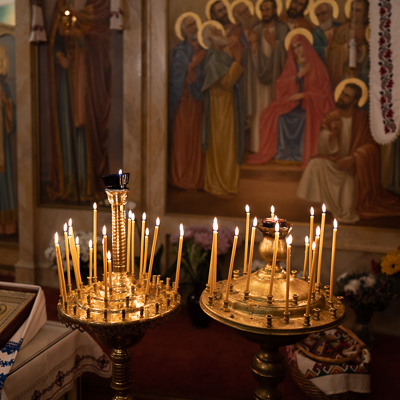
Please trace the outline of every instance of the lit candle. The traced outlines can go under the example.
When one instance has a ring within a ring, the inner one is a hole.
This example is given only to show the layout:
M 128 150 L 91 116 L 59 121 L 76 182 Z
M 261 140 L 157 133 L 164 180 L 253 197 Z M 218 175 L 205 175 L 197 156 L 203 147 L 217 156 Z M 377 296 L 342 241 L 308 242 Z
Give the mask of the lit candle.
M 234 262 L 237 243 L 239 233 L 239 229 L 237 226 L 235 229 L 235 234 L 234 239 L 231 256 L 229 271 L 228 276 L 227 285 L 226 296 L 225 300 L 228 301 L 228 299 L 230 288 L 231 280 L 233 269 Z
M 321 232 L 319 248 L 318 261 L 318 263 L 317 284 L 320 284 L 321 267 L 322 259 L 323 242 L 324 236 L 325 219 L 326 215 L 326 207 L 324 203 L 322 206 L 321 226 Z
M 310 277 L 309 292 L 307 305 L 306 314 L 308 316 L 310 315 L 311 301 L 311 294 L 314 290 L 315 279 L 316 271 L 317 264 L 316 263 L 317 258 L 318 248 L 320 237 L 320 227 L 318 226 L 316 230 L 315 242 L 313 242 L 313 244 L 312 249 L 314 253 L 312 259 L 311 273 Z
M 334 219 L 333 226 L 332 250 L 331 261 L 331 265 L 330 284 L 330 295 L 329 299 L 332 303 L 333 299 L 333 290 L 334 280 L 333 282 L 334 277 L 335 257 L 336 242 L 337 230 L 338 224 L 336 219 Z
M 303 275 L 304 281 L 306 276 L 307 260 L 309 249 L 309 239 L 307 235 L 305 238 L 305 251 L 304 260 L 303 271 Z
M 149 228 L 146 228 L 145 233 L 145 242 L 144 251 L 143 268 L 143 272 L 141 273 L 145 274 L 147 270 L 147 262 L 148 244 L 149 232 Z
M 135 215 L 132 211 L 131 218 L 132 231 L 131 238 L 131 255 L 132 275 L 134 278 L 135 274 L 135 267 L 134 250 L 135 246 L 134 248 L 135 229 Z
M 271 207 L 271 218 L 274 218 L 275 216 L 275 209 L 273 205 Z
M 141 236 L 140 255 L 140 268 L 139 270 L 140 276 L 143 272 L 143 253 L 144 249 L 145 231 L 146 217 L 146 213 L 143 213 L 142 216 L 142 225 Z
M 76 243 L 76 250 L 77 268 L 78 278 L 79 284 L 79 288 L 82 289 L 83 285 L 81 277 L 80 268 L 80 244 L 79 237 L 77 236 L 75 241 Z
M 90 281 L 92 280 L 92 276 L 93 262 L 93 242 L 91 238 L 89 241 L 89 275 Z
M 60 295 L 63 300 L 66 301 L 66 293 L 64 293 L 64 290 L 62 282 L 62 277 L 63 273 L 62 262 L 61 258 L 59 255 L 60 252 L 59 245 L 58 233 L 56 231 L 54 238 L 55 247 L 56 255 L 56 259 L 58 272 Z
M 249 223 L 250 213 L 250 209 L 248 205 L 247 204 L 245 208 L 246 214 L 246 219 L 245 238 L 245 242 L 244 261 L 244 267 L 243 272 L 246 273 L 247 271 L 247 267 L 248 259 L 247 261 L 248 253 L 248 249 L 249 229 Z
M 66 222 L 64 225 L 64 232 L 65 250 L 66 254 L 67 270 L 67 277 L 68 287 L 68 291 L 71 292 L 72 287 L 71 282 L 70 265 L 69 254 L 68 235 L 68 227 Z
M 215 243 L 217 239 L 217 234 L 218 226 L 216 218 L 214 218 L 213 227 L 213 238 L 212 242 L 211 253 L 209 271 L 208 283 L 210 291 L 210 295 L 211 294 L 213 293 L 213 289 L 212 285 L 213 281 L 213 269 L 214 259 L 215 247 Z
M 255 217 L 253 221 L 253 224 L 251 238 L 250 250 L 249 261 L 247 278 L 246 287 L 246 292 L 249 292 L 250 280 L 252 264 L 253 256 L 254 244 L 255 236 L 255 232 L 257 224 L 257 218 Z
M 218 248 L 218 224 L 216 216 L 214 219 L 214 232 L 213 232 L 215 236 L 214 248 L 213 263 L 213 291 L 217 290 L 216 289 L 217 275 Z
M 313 241 L 313 235 L 314 213 L 314 209 L 315 208 L 311 207 L 310 212 L 310 234 L 309 239 L 311 244 Z M 308 272 L 310 276 L 311 274 L 312 254 L 312 246 L 310 246 L 309 249 L 309 270 Z
M 127 226 L 128 224 L 127 243 L 127 264 L 126 271 L 129 272 L 130 270 L 130 264 L 131 256 L 130 258 L 131 246 L 131 210 L 129 210 L 128 217 Z
M 289 291 L 290 275 L 291 253 L 292 235 L 289 235 L 287 239 L 286 238 L 287 248 L 286 271 L 286 295 L 285 312 L 288 313 L 289 311 Z
M 106 284 L 108 271 L 107 270 L 107 230 L 105 224 L 102 229 L 103 238 L 102 242 L 103 246 L 103 262 L 104 276 L 104 280 L 106 286 Z
M 275 236 L 273 252 L 273 258 L 271 274 L 270 282 L 269 295 L 270 296 L 272 296 L 272 292 L 273 288 L 275 271 L 277 254 L 278 247 L 279 233 L 279 224 L 280 223 L 276 222 L 275 227 Z
M 178 251 L 177 265 L 176 272 L 175 285 L 174 292 L 177 293 L 178 288 L 179 284 L 179 280 L 181 261 L 182 249 L 183 239 L 184 233 L 183 224 L 180 224 L 180 233 Z
M 69 226 L 68 231 L 68 235 L 69 243 L 71 251 L 72 260 L 73 264 L 73 268 L 75 277 L 76 285 L 77 283 L 77 287 L 79 290 L 79 282 L 77 274 L 77 266 L 78 262 L 76 256 L 76 252 L 72 250 L 75 249 L 75 243 L 72 236 L 72 228 L 73 227 Z
M 154 260 L 155 250 L 157 241 L 158 233 L 160 222 L 160 218 L 158 217 L 157 216 L 156 223 L 153 239 L 152 248 L 150 260 L 148 278 L 148 283 L 146 291 L 147 295 L 149 292 L 149 290 L 152 273 L 152 269 Z
M 93 248 L 94 258 L 93 263 L 94 267 L 93 276 L 97 281 L 97 203 L 94 203 L 93 206 Z

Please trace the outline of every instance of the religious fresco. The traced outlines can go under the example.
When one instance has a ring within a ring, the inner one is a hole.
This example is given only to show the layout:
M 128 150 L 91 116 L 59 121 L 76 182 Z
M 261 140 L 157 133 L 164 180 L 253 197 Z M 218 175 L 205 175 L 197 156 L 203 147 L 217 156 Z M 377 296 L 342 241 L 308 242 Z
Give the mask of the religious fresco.
M 0 99 L 1 103 L 0 120 L 0 236 L 5 237 L 14 235 L 17 241 L 17 207 L 16 178 L 17 174 L 16 167 L 16 110 L 15 49 L 15 5 L 13 1 L 8 4 L 0 6 Z
M 40 202 L 44 204 L 83 205 L 96 201 L 102 204 L 105 198 L 102 176 L 122 167 L 122 32 L 110 30 L 110 1 L 95 0 L 77 1 L 70 2 L 54 1 L 45 5 L 44 10 L 45 25 L 48 33 L 48 42 L 40 46 L 39 52 L 40 76 L 39 80 L 40 102 Z
M 381 147 L 372 139 L 368 119 L 369 51 L 368 0 L 285 0 L 185 1 L 169 0 L 169 115 L 168 130 L 169 144 L 167 206 L 168 212 L 186 212 L 208 215 L 207 205 L 230 216 L 243 216 L 238 210 L 252 199 L 260 205 L 272 199 L 295 220 L 302 221 L 301 211 L 314 204 L 326 204 L 329 212 L 341 222 L 351 224 L 361 221 L 400 215 L 399 195 L 386 189 L 389 185 L 384 168 L 391 168 L 391 162 L 381 163 Z

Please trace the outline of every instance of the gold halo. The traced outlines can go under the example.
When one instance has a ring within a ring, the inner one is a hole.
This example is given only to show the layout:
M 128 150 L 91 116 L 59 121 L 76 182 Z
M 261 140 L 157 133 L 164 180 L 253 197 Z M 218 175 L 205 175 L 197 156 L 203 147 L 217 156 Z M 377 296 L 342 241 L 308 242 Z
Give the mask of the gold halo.
M 245 3 L 248 7 L 251 14 L 254 15 L 254 7 L 253 2 L 252 4 L 250 0 L 234 0 L 230 5 L 232 11 L 232 15 L 233 15 L 233 11 L 236 6 L 237 5 L 241 3 Z
M 344 12 L 347 19 L 350 19 L 350 17 L 351 3 L 355 0 L 347 0 L 344 7 Z M 369 0 L 366 1 L 370 2 Z
M 185 12 L 180 15 L 177 19 L 175 23 L 175 31 L 176 35 L 179 39 L 183 41 L 184 39 L 181 32 L 181 27 L 182 23 L 185 18 L 190 16 L 194 18 L 196 22 L 198 29 L 199 29 L 202 24 L 201 17 L 200 19 L 199 15 L 193 12 Z
M 302 35 L 306 37 L 312 46 L 313 44 L 313 37 L 310 31 L 304 28 L 298 28 L 294 29 L 287 34 L 285 38 L 285 47 L 288 52 L 289 48 L 292 38 L 296 35 Z
M 212 4 L 216 2 L 217 1 L 222 1 L 225 5 L 227 9 L 228 17 L 231 22 L 231 23 L 236 24 L 235 20 L 232 14 L 232 9 L 230 3 L 226 0 L 209 0 L 206 5 L 205 8 L 205 13 L 208 20 L 211 20 L 211 16 L 210 11 Z
M 370 42 L 370 24 L 368 24 L 365 29 L 365 38 L 368 43 Z
M 347 84 L 352 83 L 356 84 L 360 87 L 362 91 L 362 95 L 360 99 L 359 100 L 358 105 L 360 108 L 363 107 L 366 102 L 368 98 L 368 90 L 367 86 L 364 82 L 357 78 L 348 78 L 343 80 L 336 86 L 334 94 L 335 101 L 336 103 L 338 99 L 344 88 Z
M 339 7 L 336 1 L 332 0 L 318 0 L 311 4 L 310 9 L 310 18 L 311 22 L 316 26 L 319 26 L 319 22 L 317 17 L 315 13 L 315 8 L 319 6 L 320 4 L 327 3 L 331 5 L 333 9 L 333 18 L 337 20 L 339 13 Z
M 313 0 L 309 0 L 309 2 L 306 9 L 304 11 L 304 15 L 307 15 L 309 13 L 311 4 L 312 4 Z M 285 4 L 286 12 L 290 7 L 290 3 L 291 5 L 292 0 L 286 0 Z
M 201 25 L 201 26 L 198 31 L 198 41 L 200 45 L 201 46 L 205 49 L 206 49 L 210 48 L 204 44 L 202 33 L 203 31 L 205 26 L 209 25 L 213 25 L 215 26 L 222 31 L 223 36 L 226 37 L 225 29 L 224 28 L 220 22 L 214 20 L 210 20 L 205 22 Z
M 261 3 L 265 0 L 257 0 L 256 4 L 255 5 L 255 12 L 257 17 L 261 20 L 262 20 L 262 14 L 260 9 Z M 282 0 L 276 0 L 277 8 L 277 15 L 280 16 L 282 12 L 283 8 Z

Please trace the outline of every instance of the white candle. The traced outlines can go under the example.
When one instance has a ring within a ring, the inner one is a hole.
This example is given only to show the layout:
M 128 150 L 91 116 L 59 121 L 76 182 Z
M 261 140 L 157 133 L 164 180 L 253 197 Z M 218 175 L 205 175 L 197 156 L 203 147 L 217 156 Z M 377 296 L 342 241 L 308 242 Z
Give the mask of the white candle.
M 319 248 L 318 261 L 318 266 L 317 283 L 320 284 L 321 267 L 322 259 L 323 242 L 324 236 L 325 219 L 326 215 L 326 207 L 324 203 L 322 206 L 321 226 L 321 232 Z
M 226 294 L 225 300 L 228 301 L 229 292 L 230 288 L 231 280 L 233 269 L 235 255 L 237 244 L 238 237 L 239 233 L 239 229 L 237 226 L 235 229 L 235 234 L 234 239 L 231 256 L 230 265 L 228 275 L 227 285 Z
M 249 229 L 249 225 L 250 213 L 250 209 L 248 205 L 247 204 L 245 208 L 246 214 L 246 218 L 245 237 L 245 243 L 244 262 L 244 267 L 243 272 L 246 273 L 247 271 L 247 267 L 248 261 L 247 256 L 248 258 L 248 249 Z
M 182 249 L 183 239 L 184 233 L 183 224 L 180 224 L 180 232 L 179 243 L 178 252 L 177 265 L 175 281 L 175 286 L 174 291 L 176 294 L 178 289 L 179 283 L 180 270 L 181 262 Z
M 287 239 L 286 238 L 287 248 L 286 271 L 286 297 L 285 308 L 285 312 L 288 313 L 289 309 L 289 293 L 290 273 L 291 253 L 292 235 L 289 235 Z
M 96 280 L 97 278 L 97 205 L 95 202 L 93 205 L 93 245 L 94 261 L 93 259 L 94 264 L 94 268 L 93 275 Z
M 336 219 L 334 219 L 333 226 L 332 250 L 331 263 L 330 285 L 330 295 L 329 299 L 332 303 L 333 299 L 333 293 L 334 277 L 335 257 L 336 241 L 338 224 Z
M 273 296 L 272 295 L 274 280 L 275 270 L 276 264 L 277 252 L 278 248 L 279 232 L 279 224 L 280 223 L 276 222 L 275 227 L 275 236 L 273 254 L 273 258 L 271 274 L 270 282 L 269 295 L 269 296 Z
M 250 280 L 253 257 L 253 255 L 255 236 L 255 231 L 257 224 L 257 218 L 255 217 L 253 221 L 252 233 L 251 238 L 250 252 L 249 259 L 248 272 L 247 277 L 246 288 L 246 292 L 249 292 Z

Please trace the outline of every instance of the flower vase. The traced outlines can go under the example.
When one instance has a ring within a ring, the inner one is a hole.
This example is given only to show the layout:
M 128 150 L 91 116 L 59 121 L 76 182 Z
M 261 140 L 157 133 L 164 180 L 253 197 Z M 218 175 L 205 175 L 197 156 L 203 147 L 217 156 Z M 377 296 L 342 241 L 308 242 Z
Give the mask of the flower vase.
M 371 325 L 371 320 L 375 311 L 371 309 L 364 310 L 366 309 L 354 309 L 356 315 L 356 319 L 354 324 L 352 328 L 353 332 L 362 340 L 369 349 L 373 347 L 375 339 Z
M 193 289 L 191 293 L 189 293 L 187 300 L 187 304 L 188 310 L 192 323 L 192 327 L 203 329 L 208 327 L 210 322 L 210 317 L 206 314 L 204 312 L 201 308 L 199 301 L 201 295 L 205 285 L 196 284 Z

